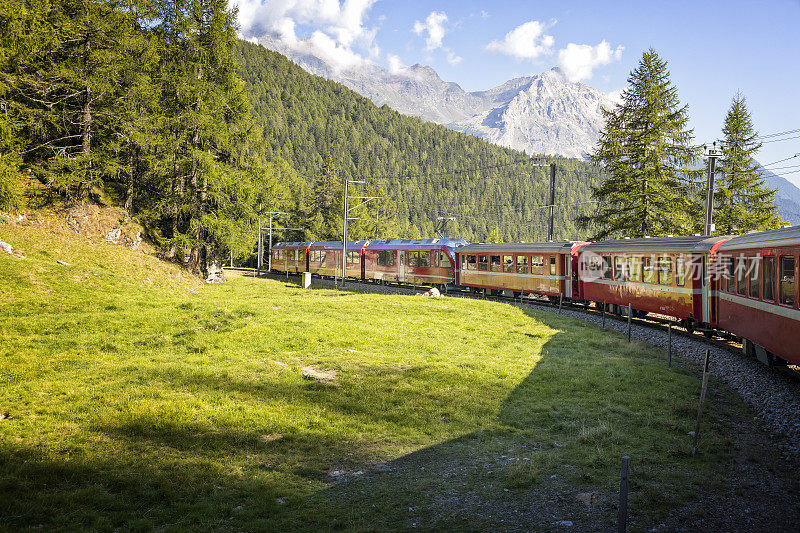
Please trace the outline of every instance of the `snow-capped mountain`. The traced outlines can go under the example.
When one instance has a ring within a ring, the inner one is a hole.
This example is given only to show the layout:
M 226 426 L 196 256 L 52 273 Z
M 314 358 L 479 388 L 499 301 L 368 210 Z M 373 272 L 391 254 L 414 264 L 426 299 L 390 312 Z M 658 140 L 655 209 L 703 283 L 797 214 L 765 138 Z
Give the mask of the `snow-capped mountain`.
M 370 99 L 378 106 L 385 104 L 401 113 L 444 125 L 449 128 L 481 137 L 490 142 L 528 152 L 582 158 L 592 150 L 603 124 L 601 108 L 613 106 L 613 102 L 603 92 L 581 83 L 570 82 L 558 68 L 537 75 L 513 79 L 497 87 L 485 91 L 466 92 L 457 83 L 443 81 L 432 68 L 418 64 L 391 72 L 369 61 L 355 61 L 347 68 L 334 68 L 330 62 L 296 45 L 290 46 L 268 35 L 258 39 L 259 43 L 286 56 L 309 72 L 338 82 Z

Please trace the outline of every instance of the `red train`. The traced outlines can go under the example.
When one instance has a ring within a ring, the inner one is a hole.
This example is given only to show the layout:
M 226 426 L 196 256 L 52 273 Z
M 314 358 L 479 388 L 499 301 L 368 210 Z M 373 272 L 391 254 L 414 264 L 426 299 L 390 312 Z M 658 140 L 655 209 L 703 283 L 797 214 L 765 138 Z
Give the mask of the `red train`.
M 689 330 L 699 329 L 709 336 L 715 333 L 731 334 L 742 339 L 744 352 L 767 364 L 800 364 L 800 295 L 797 282 L 800 265 L 800 226 L 739 236 L 707 236 L 629 239 L 587 243 L 577 242 L 470 244 L 461 239 L 392 240 L 348 243 L 348 276 L 374 282 L 410 283 L 445 287 L 449 285 L 480 292 L 536 295 L 606 308 L 622 315 L 630 304 L 633 314 L 639 316 L 651 313 L 673 317 Z M 339 276 L 341 271 L 341 241 L 318 243 L 280 243 L 273 248 L 273 269 L 298 273 L 300 268 L 320 275 Z

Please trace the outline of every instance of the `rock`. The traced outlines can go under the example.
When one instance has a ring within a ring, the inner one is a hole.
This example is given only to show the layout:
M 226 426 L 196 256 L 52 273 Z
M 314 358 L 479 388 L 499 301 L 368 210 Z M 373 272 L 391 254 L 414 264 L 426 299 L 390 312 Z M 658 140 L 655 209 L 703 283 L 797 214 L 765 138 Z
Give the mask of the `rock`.
M 318 370 L 312 367 L 309 366 L 301 368 L 301 373 L 304 378 L 309 379 L 313 379 L 318 381 L 322 383 L 332 383 L 338 375 L 338 371 L 336 370 L 324 371 Z
M 570 527 L 573 526 L 573 522 L 572 521 L 564 520 L 560 520 L 556 522 L 555 521 L 554 525 Z
M 219 260 L 213 260 L 208 267 L 208 275 L 206 279 L 206 283 L 222 283 L 226 281 L 224 270 L 220 264 Z
M 427 294 L 431 297 L 439 298 L 441 295 L 440 291 L 435 287 L 434 287 L 429 290 Z
M 121 228 L 116 228 L 111 230 L 106 234 L 105 239 L 115 244 L 118 244 L 121 236 L 122 236 L 122 232 Z
M 142 236 L 141 231 L 139 231 L 131 242 L 130 247 L 133 251 L 138 250 L 141 244 L 142 240 Z
M 56 260 L 57 264 L 63 265 L 66 266 L 70 266 L 70 264 L 66 262 L 61 260 Z
M 286 498 L 284 497 L 280 497 L 276 499 L 276 503 L 277 503 L 280 505 L 285 505 L 286 503 Z
M 11 245 L 0 239 L 0 250 L 5 252 L 18 258 L 25 259 L 26 255 L 22 250 L 14 249 Z

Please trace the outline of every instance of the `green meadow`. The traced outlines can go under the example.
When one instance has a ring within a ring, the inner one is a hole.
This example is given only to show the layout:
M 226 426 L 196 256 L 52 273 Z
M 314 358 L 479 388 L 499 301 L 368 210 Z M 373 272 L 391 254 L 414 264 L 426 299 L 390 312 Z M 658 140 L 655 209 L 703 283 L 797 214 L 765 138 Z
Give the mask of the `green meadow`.
M 220 285 L 201 285 L 174 266 L 109 243 L 73 241 L 50 233 L 0 223 L 0 237 L 27 252 L 27 260 L 0 254 L 0 530 L 269 530 L 502 529 L 510 524 L 547 530 L 566 519 L 583 531 L 615 526 L 620 457 L 631 456 L 630 516 L 634 528 L 645 529 L 723 477 L 732 444 L 724 416 L 712 404 L 706 412 L 701 454 L 689 456 L 700 385 L 696 370 L 667 369 L 662 351 L 577 321 L 496 302 L 343 292 L 327 288 L 302 289 L 290 281 L 238 277 Z

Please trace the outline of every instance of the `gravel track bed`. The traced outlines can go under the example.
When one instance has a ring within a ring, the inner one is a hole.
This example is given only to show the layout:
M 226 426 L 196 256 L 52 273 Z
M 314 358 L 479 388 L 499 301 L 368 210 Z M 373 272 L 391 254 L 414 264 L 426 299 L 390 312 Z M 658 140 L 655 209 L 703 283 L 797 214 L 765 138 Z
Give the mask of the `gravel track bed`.
M 775 438 L 775 444 L 786 458 L 796 464 L 800 461 L 800 385 L 790 377 L 767 367 L 757 361 L 723 348 L 678 334 L 672 334 L 673 359 L 683 359 L 693 364 L 702 366 L 706 349 L 710 350 L 710 374 L 739 393 L 756 412 L 755 421 L 769 431 Z M 645 326 L 632 324 L 631 337 L 667 350 L 668 338 L 667 332 Z M 402 287 L 347 281 L 346 289 L 367 292 L 412 295 L 425 290 Z M 575 309 L 563 308 L 562 316 L 602 325 L 602 317 Z M 606 328 L 627 336 L 627 321 L 606 316 Z M 554 313 L 559 313 L 551 307 L 531 302 L 524 302 L 524 307 Z M 325 286 L 335 286 L 335 281 L 314 279 L 314 283 Z M 453 293 L 457 297 L 467 297 L 462 293 Z

